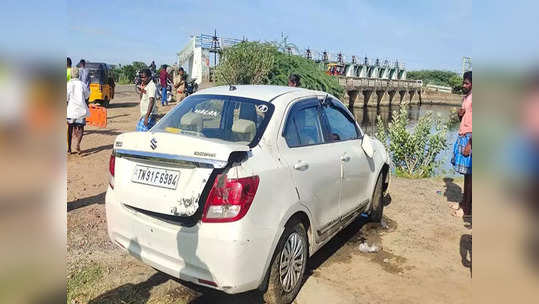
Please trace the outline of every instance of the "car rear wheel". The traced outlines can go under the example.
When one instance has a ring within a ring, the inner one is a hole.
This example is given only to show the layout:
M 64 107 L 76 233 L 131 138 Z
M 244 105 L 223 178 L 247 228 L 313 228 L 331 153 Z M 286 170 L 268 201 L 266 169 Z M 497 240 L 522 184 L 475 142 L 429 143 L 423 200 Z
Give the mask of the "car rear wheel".
M 299 292 L 302 285 L 308 257 L 308 244 L 306 231 L 302 223 L 295 223 L 286 228 L 280 240 L 270 268 L 268 287 L 264 295 L 264 299 L 266 303 L 277 304 L 287 304 L 292 302 Z
M 373 193 L 371 207 L 369 214 L 371 216 L 369 217 L 372 222 L 380 222 L 382 218 L 384 205 L 383 196 L 383 189 L 382 191 L 383 183 L 383 172 L 381 172 L 378 177 L 376 185 Z

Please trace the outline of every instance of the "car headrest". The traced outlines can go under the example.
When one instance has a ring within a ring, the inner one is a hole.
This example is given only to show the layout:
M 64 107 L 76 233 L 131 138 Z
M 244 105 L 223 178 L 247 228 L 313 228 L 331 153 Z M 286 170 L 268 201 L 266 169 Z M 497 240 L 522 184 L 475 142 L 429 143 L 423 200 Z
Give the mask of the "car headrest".
M 238 133 L 244 140 L 249 141 L 253 139 L 256 134 L 256 126 L 254 122 L 250 120 L 242 119 L 238 119 L 233 122 L 232 128 L 232 132 L 234 133 Z
M 199 132 L 202 130 L 202 117 L 203 116 L 198 113 L 190 112 L 183 115 L 183 116 L 180 120 L 180 129 L 182 129 Z

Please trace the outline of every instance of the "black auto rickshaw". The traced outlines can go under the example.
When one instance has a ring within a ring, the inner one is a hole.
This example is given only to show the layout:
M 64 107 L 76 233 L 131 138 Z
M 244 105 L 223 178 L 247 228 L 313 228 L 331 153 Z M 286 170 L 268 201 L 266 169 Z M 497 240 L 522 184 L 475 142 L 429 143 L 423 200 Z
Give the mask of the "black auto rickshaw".
M 90 91 L 89 102 L 94 103 L 98 102 L 99 103 L 106 107 L 110 104 L 110 100 L 114 98 L 114 92 L 115 84 L 112 72 L 107 64 L 101 63 L 90 62 L 85 65 L 88 70 L 89 78 L 90 85 L 89 86 Z

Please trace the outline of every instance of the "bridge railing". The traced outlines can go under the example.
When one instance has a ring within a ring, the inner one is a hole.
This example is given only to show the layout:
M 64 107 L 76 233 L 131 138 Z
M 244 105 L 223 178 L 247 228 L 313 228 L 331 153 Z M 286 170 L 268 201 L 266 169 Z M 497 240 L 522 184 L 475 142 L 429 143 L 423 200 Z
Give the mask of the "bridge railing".
M 422 85 L 421 81 L 411 80 L 401 80 L 379 79 L 364 78 L 348 77 L 338 77 L 339 84 L 346 88 L 350 89 L 359 88 L 371 89 L 375 90 L 378 89 L 382 90 L 387 89 L 391 90 L 404 89 L 421 89 Z

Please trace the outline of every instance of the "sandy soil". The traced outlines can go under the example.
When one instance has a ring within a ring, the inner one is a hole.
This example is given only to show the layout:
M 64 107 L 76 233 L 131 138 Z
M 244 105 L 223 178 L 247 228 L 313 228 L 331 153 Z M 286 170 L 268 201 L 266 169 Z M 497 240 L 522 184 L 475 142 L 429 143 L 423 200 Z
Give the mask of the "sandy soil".
M 385 227 L 359 220 L 340 233 L 311 259 L 306 281 L 295 302 L 301 303 L 471 303 L 471 249 L 472 239 L 471 227 L 450 215 L 447 202 L 461 200 L 462 180 L 436 178 L 417 180 L 394 178 L 390 189 L 392 198 L 384 213 Z M 67 257 L 68 303 L 261 303 L 260 295 L 251 293 L 231 296 L 186 285 L 158 272 L 126 254 L 109 241 L 106 230 L 106 217 L 104 209 L 104 198 L 108 180 L 108 160 L 115 136 L 123 132 L 134 130 L 139 111 L 137 99 L 132 86 L 118 86 L 116 95 L 108 111 L 108 124 L 106 129 L 87 127 L 82 145 L 83 156 L 68 156 L 68 186 L 67 219 L 68 253 Z M 377 253 L 360 253 L 359 244 L 364 241 L 382 248 Z M 170 106 L 158 108 L 161 115 L 169 110 Z

